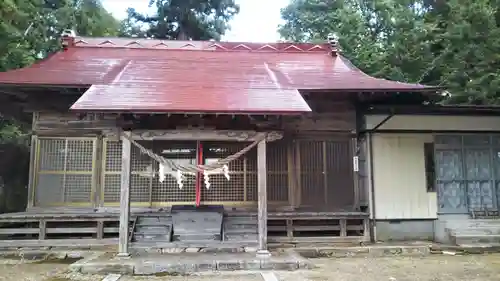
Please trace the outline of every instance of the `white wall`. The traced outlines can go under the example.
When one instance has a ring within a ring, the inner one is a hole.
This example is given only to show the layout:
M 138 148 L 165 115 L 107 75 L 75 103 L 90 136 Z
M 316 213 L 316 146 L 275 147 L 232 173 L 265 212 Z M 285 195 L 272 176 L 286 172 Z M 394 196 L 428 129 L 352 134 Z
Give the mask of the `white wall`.
M 378 129 L 383 130 L 428 130 L 437 131 L 441 130 L 456 131 L 500 131 L 500 117 L 480 116 L 431 116 L 409 115 L 394 115 Z M 366 122 L 366 129 L 372 129 L 385 119 L 388 115 L 368 115 L 365 120 Z
M 375 208 L 375 219 L 433 219 L 437 218 L 437 197 L 435 192 L 427 192 L 425 172 L 424 147 L 424 142 L 432 142 L 432 134 L 392 134 L 375 134 L 372 139 L 373 143 L 373 177 Z

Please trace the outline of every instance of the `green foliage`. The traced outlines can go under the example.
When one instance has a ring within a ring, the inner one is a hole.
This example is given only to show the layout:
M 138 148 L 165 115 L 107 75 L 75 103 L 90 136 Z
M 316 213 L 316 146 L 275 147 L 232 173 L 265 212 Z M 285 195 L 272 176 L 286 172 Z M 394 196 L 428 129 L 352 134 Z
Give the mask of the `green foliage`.
M 109 13 L 104 9 L 99 0 L 2 0 L 0 4 L 0 71 L 26 66 L 41 58 L 46 56 L 59 48 L 59 40 L 61 32 L 65 29 L 74 29 L 79 35 L 88 36 L 103 36 L 118 35 L 119 22 Z
M 463 0 L 434 1 L 426 0 L 292 0 L 289 6 L 282 10 L 282 16 L 285 22 L 279 31 L 284 39 L 298 41 L 325 41 L 328 35 L 334 33 L 339 36 L 343 54 L 362 70 L 373 76 L 401 81 L 444 86 L 452 93 L 448 102 L 482 104 L 500 103 L 498 88 L 500 81 L 499 59 L 500 53 L 500 8 L 498 1 L 488 0 L 467 1 Z
M 153 16 L 146 16 L 137 12 L 133 8 L 128 9 L 128 17 L 122 23 L 121 35 L 128 36 L 186 40 L 190 39 L 199 40 L 219 39 L 229 28 L 228 21 L 239 12 L 239 7 L 234 0 L 150 0 L 150 6 L 155 6 L 157 13 Z M 146 30 L 140 27 L 146 25 Z

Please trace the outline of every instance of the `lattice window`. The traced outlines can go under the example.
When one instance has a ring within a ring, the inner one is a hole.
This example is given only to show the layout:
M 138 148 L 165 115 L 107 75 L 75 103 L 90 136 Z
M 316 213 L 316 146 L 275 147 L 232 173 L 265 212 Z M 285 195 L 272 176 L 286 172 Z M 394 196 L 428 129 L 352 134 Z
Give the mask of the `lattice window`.
M 91 204 L 92 200 L 93 180 L 93 165 L 96 139 L 91 138 L 38 138 L 38 157 L 35 196 L 36 200 L 35 205 L 40 206 L 44 206 L 71 203 Z
M 158 164 L 148 156 L 140 153 L 139 149 L 132 145 L 131 164 L 131 202 L 136 202 L 152 204 L 181 202 L 186 203 L 194 203 L 196 196 L 195 192 L 196 180 L 195 175 L 185 175 L 183 182 L 183 188 L 179 189 L 174 171 L 167 175 L 165 181 L 160 183 L 158 177 Z M 210 190 L 206 189 L 201 178 L 202 202 L 257 202 L 257 160 L 256 149 L 254 148 L 239 159 L 231 162 L 229 166 L 230 176 L 229 182 L 223 175 L 210 175 Z M 268 178 L 268 196 L 270 201 L 288 201 L 288 193 L 287 147 L 283 142 L 270 143 L 267 152 Z M 104 145 L 105 167 L 103 174 L 104 190 L 104 203 L 119 203 L 120 195 L 121 142 L 107 140 Z M 193 141 L 145 141 L 141 144 L 164 157 L 195 164 L 197 157 L 197 143 Z M 249 143 L 233 142 L 214 142 L 204 141 L 202 144 L 204 160 L 206 164 L 228 156 L 237 152 L 244 148 Z
M 299 161 L 301 196 L 301 204 L 305 207 L 311 208 L 311 210 L 338 211 L 345 209 L 351 208 L 354 202 L 354 184 L 352 160 L 352 146 L 350 138 L 335 140 L 298 140 L 299 156 Z
M 175 171 L 170 171 L 171 173 L 166 175 L 165 180 L 161 183 L 159 182 L 158 175 L 158 163 L 155 163 L 155 179 L 153 180 L 152 193 L 152 202 L 187 202 L 191 203 L 195 201 L 196 197 L 195 192 L 195 176 L 186 174 L 184 175 L 183 188 L 179 189 L 177 182 Z M 164 157 L 179 162 L 195 164 L 197 150 L 195 141 L 184 141 L 180 142 L 168 141 L 153 141 L 153 150 Z
M 202 185 L 202 201 L 222 202 L 226 201 L 237 202 L 252 201 L 247 196 L 254 190 L 256 190 L 256 181 L 251 181 L 252 175 L 256 175 L 256 149 L 254 148 L 245 155 L 229 164 L 230 181 L 228 181 L 223 174 L 210 175 L 210 189 L 206 190 L 204 185 Z M 208 164 L 212 163 L 236 153 L 248 145 L 247 143 L 231 142 L 203 142 L 203 152 L 205 163 Z
M 267 189 L 268 201 L 272 202 L 275 201 L 288 202 L 288 187 L 289 185 L 288 180 L 288 158 L 287 156 L 288 144 L 286 140 L 280 140 L 274 142 L 268 143 L 266 160 L 267 164 Z
M 116 141 L 105 139 L 104 142 L 103 153 L 104 165 L 102 174 L 103 176 L 103 195 L 104 203 L 119 202 L 120 200 L 120 186 L 121 172 L 122 150 L 122 146 L 120 141 Z

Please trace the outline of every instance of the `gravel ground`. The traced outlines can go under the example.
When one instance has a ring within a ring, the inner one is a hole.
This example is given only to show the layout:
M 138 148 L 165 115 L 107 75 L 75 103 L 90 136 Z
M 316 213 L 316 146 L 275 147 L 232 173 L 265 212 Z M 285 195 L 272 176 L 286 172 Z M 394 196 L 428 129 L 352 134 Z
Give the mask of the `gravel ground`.
M 319 259 L 313 259 L 318 268 L 308 271 L 282 272 L 275 272 L 281 281 L 407 281 L 495 281 L 500 280 L 500 255 L 464 256 L 452 256 L 435 255 L 421 258 L 412 257 L 365 258 Z M 68 273 L 66 264 L 24 264 L 13 262 L 0 261 L 0 281 L 101 281 L 103 276 Z M 209 281 L 213 280 L 222 281 L 263 281 L 259 274 L 242 272 L 227 272 L 229 273 L 201 274 L 189 276 L 124 277 L 119 281 Z
M 394 281 L 492 281 L 500 280 L 500 255 L 466 256 L 455 256 L 433 255 L 431 256 L 417 258 L 403 257 L 369 258 L 321 259 L 314 259 L 315 263 L 319 268 L 311 271 L 291 272 L 278 272 L 277 275 L 284 281 L 383 281 L 387 280 Z

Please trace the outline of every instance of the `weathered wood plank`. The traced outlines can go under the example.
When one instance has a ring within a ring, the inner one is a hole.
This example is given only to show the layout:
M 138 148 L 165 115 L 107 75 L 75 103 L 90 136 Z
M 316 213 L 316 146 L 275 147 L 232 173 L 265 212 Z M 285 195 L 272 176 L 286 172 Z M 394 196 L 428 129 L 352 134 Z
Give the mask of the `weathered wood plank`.
M 289 219 L 295 219 L 299 220 L 300 219 L 305 220 L 312 219 L 310 220 L 325 219 L 343 219 L 341 218 L 350 219 L 361 219 L 366 218 L 370 215 L 368 213 L 356 212 L 272 212 L 268 214 L 268 220 Z
M 0 240 L 0 248 L 35 247 L 57 247 L 76 248 L 81 247 L 104 246 L 115 245 L 118 243 L 118 239 L 113 238 L 109 239 L 57 239 L 35 240 Z
M 136 130 L 131 133 L 132 138 L 139 140 L 178 140 L 182 141 L 189 140 L 226 141 L 243 141 L 245 142 L 258 140 L 262 133 L 255 131 L 222 130 L 204 129 L 192 129 L 188 130 Z M 283 132 L 278 131 L 267 132 L 266 142 L 268 142 L 277 140 L 282 138 Z
M 46 229 L 47 231 L 46 225 L 46 221 L 42 219 L 42 220 L 39 221 L 39 240 L 44 240 L 46 237 Z
M 269 237 L 269 243 L 357 243 L 367 241 L 364 236 L 350 236 L 344 237 L 334 236 L 328 237 L 295 237 L 292 239 L 285 237 Z
M 286 221 L 286 225 L 287 237 L 291 239 L 293 238 L 293 230 L 294 232 L 293 225 L 293 220 L 287 219 Z M 268 226 L 269 229 L 268 230 L 272 229 L 270 228 L 272 227 Z
M 16 234 L 39 234 L 40 231 L 39 228 L 2 228 L 1 230 L 0 228 L 0 233 L 1 235 Z
M 341 219 L 340 222 L 340 236 L 347 236 L 347 228 L 346 221 L 345 219 Z
M 98 228 L 94 227 L 61 227 L 59 228 L 47 228 L 46 231 L 47 234 L 72 234 L 91 233 L 96 233 Z
M 188 242 L 190 243 L 182 242 L 131 242 L 131 248 L 136 249 L 142 249 L 161 248 L 165 249 L 172 248 L 233 248 L 238 248 L 247 246 L 254 247 L 258 245 L 257 241 L 240 241 L 236 242 L 222 241 L 202 241 L 198 242 Z
M 97 221 L 97 227 L 96 225 L 97 230 L 96 237 L 98 239 L 103 239 L 104 237 L 104 222 L 102 221 Z

